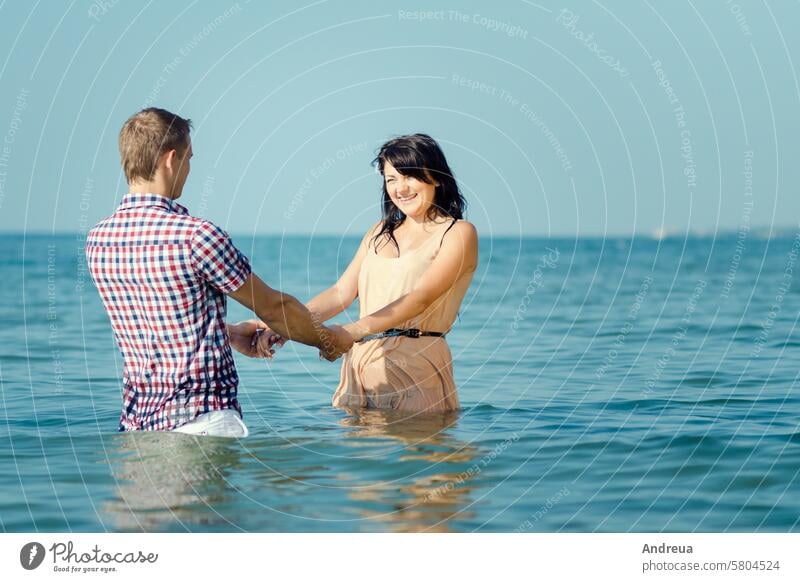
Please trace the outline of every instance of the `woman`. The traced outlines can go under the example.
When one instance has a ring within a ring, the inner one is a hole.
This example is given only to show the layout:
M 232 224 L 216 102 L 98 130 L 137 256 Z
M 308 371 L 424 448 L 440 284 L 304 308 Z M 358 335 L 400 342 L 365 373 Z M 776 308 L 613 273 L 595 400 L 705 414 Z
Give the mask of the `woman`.
M 455 410 L 460 406 L 453 375 L 451 352 L 444 337 L 454 322 L 477 265 L 478 241 L 475 227 L 463 219 L 465 202 L 440 147 L 430 136 L 415 134 L 393 139 L 382 146 L 374 162 L 383 177 L 383 219 L 367 232 L 350 264 L 337 283 L 312 299 L 306 306 L 323 322 L 346 310 L 358 296 L 360 304 L 360 319 L 344 326 L 357 342 L 344 358 L 339 385 L 333 398 L 333 406 L 348 408 L 374 408 L 418 412 L 435 412 Z

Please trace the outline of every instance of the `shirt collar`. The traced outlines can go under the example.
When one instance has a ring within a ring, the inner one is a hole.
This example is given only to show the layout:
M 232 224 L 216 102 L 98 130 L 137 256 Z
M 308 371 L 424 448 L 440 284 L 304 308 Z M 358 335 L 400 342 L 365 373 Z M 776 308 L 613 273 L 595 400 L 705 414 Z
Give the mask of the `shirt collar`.
M 128 193 L 123 198 L 118 208 L 120 210 L 143 207 L 151 207 L 162 208 L 168 211 L 183 215 L 188 215 L 188 209 L 174 200 L 161 195 L 150 193 Z

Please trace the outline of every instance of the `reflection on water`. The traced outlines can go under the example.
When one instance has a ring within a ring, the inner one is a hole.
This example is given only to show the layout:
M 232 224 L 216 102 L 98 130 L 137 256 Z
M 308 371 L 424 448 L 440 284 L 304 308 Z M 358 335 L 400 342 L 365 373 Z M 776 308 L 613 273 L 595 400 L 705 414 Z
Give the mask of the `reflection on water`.
M 309 442 L 301 437 L 257 434 L 248 439 L 239 440 L 165 433 L 122 433 L 114 437 L 115 450 L 109 456 L 116 486 L 112 498 L 105 501 L 101 507 L 111 528 L 118 531 L 242 530 L 247 531 L 286 530 L 283 519 L 302 520 L 301 532 L 339 524 L 345 528 L 372 531 L 452 531 L 451 522 L 475 517 L 471 509 L 472 479 L 480 473 L 467 469 L 476 457 L 476 448 L 451 435 L 459 413 L 415 415 L 373 410 L 352 411 L 338 422 L 341 429 L 333 441 Z M 339 519 L 330 521 L 330 510 L 339 511 Z
M 355 502 L 362 517 L 383 523 L 383 529 L 400 532 L 413 531 L 450 532 L 449 521 L 454 518 L 462 519 L 472 517 L 472 511 L 463 511 L 470 502 L 470 494 L 473 488 L 469 482 L 475 473 L 455 470 L 476 457 L 475 448 L 455 438 L 448 430 L 456 426 L 459 412 L 437 413 L 424 415 L 380 410 L 348 410 L 350 415 L 339 423 L 349 429 L 345 433 L 349 439 L 373 439 L 396 442 L 402 449 L 395 462 L 420 465 L 420 469 L 398 467 L 402 479 L 382 481 L 365 485 L 350 492 L 348 497 Z M 371 504 L 391 507 L 391 511 L 370 509 Z
M 104 509 L 110 516 L 117 530 L 160 531 L 172 525 L 195 523 L 206 525 L 228 521 L 212 508 L 228 502 L 235 493 L 227 482 L 230 471 L 242 467 L 240 459 L 241 449 L 235 439 L 193 436 L 173 433 L 149 432 L 135 433 L 119 433 L 115 440 L 118 449 L 112 459 L 112 473 L 117 484 L 116 497 L 105 504 Z M 201 511 L 207 507 L 213 511 Z

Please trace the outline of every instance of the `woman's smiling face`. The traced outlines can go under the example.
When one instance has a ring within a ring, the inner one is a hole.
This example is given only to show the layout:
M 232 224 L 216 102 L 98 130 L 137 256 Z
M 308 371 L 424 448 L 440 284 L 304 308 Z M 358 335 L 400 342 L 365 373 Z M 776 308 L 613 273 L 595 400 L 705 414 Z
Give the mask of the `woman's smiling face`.
M 402 213 L 411 218 L 423 218 L 434 201 L 436 185 L 432 182 L 428 183 L 414 177 L 403 175 L 392 166 L 387 160 L 384 165 L 384 178 L 386 189 L 392 201 Z

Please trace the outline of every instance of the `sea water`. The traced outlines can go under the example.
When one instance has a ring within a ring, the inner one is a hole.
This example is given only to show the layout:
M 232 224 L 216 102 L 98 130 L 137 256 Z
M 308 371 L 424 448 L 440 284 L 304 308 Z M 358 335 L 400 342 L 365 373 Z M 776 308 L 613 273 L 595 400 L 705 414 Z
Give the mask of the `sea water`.
M 85 267 L 82 236 L 3 235 L 0 263 L 0 517 L 1 531 L 325 531 L 532 531 L 555 532 L 700 531 L 797 531 L 800 527 L 800 392 L 798 388 L 799 240 L 792 235 L 759 238 L 752 233 L 747 237 L 549 239 L 481 238 L 479 268 L 449 337 L 462 409 L 455 414 L 411 416 L 372 411 L 357 416 L 330 407 L 341 364 L 320 361 L 314 349 L 289 343 L 269 362 L 236 355 L 244 417 L 252 435 L 240 440 L 151 433 L 119 433 L 122 363 L 107 316 Z M 337 280 L 359 242 L 350 238 L 234 237 L 260 276 L 272 286 L 306 300 Z M 229 321 L 253 316 L 230 300 Z M 357 313 L 356 305 L 335 321 L 346 321 Z

